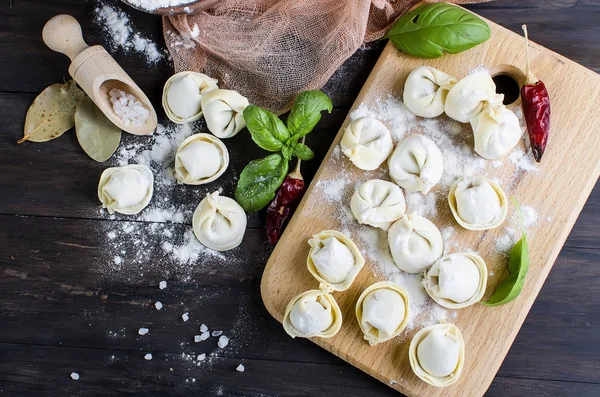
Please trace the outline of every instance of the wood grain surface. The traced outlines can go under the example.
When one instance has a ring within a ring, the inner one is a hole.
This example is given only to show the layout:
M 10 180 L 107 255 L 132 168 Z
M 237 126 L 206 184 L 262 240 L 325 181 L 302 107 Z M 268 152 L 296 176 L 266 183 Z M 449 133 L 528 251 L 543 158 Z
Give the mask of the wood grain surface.
M 163 85 L 173 70 L 167 61 L 150 66 L 138 55 L 113 48 L 99 26 L 93 22 L 96 0 L 13 0 L 0 3 L 0 121 L 0 385 L 0 396 L 98 395 L 225 396 L 398 396 L 397 392 L 307 340 L 292 340 L 266 311 L 260 297 L 259 280 L 271 251 L 264 234 L 264 213 L 251 216 L 244 241 L 228 266 L 205 259 L 186 271 L 174 269 L 168 260 L 149 264 L 145 273 L 123 274 L 106 271 L 106 231 L 119 227 L 129 219 L 100 214 L 95 191 L 100 173 L 107 166 L 88 159 L 71 132 L 49 143 L 15 145 L 21 136 L 25 112 L 35 96 L 47 86 L 68 78 L 69 59 L 48 49 L 40 38 L 43 24 L 55 14 L 68 13 L 80 20 L 87 43 L 104 45 L 138 85 L 148 94 L 163 122 L 160 96 Z M 600 292 L 597 281 L 600 276 L 600 187 L 592 193 L 488 392 L 488 396 L 600 396 Z M 592 69 L 600 72 L 600 2 L 596 0 L 503 0 L 468 7 L 517 33 L 523 21 L 528 23 L 533 40 Z M 311 180 L 384 47 L 384 43 L 372 43 L 355 53 L 324 87 L 336 107 L 307 138 L 317 157 L 303 165 L 303 175 Z M 243 132 L 226 142 L 232 156 L 226 182 L 251 160 L 265 155 Z M 125 10 L 136 30 L 162 44 L 160 18 L 126 8 L 118 1 L 103 1 Z M 233 337 L 228 349 L 217 351 L 215 340 L 197 345 L 191 340 L 202 322 Z M 180 356 L 194 352 L 217 353 L 211 362 L 198 367 Z M 181 234 L 191 225 L 138 221 L 140 231 L 166 226 Z M 197 196 L 186 190 L 176 201 L 195 205 Z M 136 333 L 143 325 L 152 330 L 143 338 Z M 156 284 L 165 278 L 170 286 L 161 292 Z M 225 194 L 233 194 L 234 183 L 223 184 Z M 179 315 L 188 310 L 192 319 L 184 324 Z M 158 299 L 166 305 L 159 313 L 153 306 Z M 134 142 L 136 138 L 125 133 L 123 144 Z M 244 374 L 234 371 L 239 362 L 246 366 Z M 82 376 L 77 382 L 69 378 L 73 370 Z M 142 356 L 151 351 L 155 359 L 146 362 Z

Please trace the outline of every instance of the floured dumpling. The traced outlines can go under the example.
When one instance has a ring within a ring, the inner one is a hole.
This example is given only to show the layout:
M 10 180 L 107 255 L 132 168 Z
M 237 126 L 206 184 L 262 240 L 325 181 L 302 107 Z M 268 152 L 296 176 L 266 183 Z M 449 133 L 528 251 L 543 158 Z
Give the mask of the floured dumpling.
M 471 125 L 473 130 L 475 146 L 475 150 L 478 154 L 487 159 L 495 159 L 506 155 L 517 145 L 521 138 L 523 132 L 521 129 L 517 116 L 503 105 L 495 107 L 486 106 L 482 112 L 471 120 Z
M 246 123 L 243 114 L 244 109 L 249 105 L 249 100 L 236 91 L 221 89 L 215 89 L 203 95 L 201 101 L 201 105 L 205 120 L 209 131 L 219 138 L 229 138 L 234 136 L 246 126 Z
M 458 80 L 450 75 L 428 66 L 420 66 L 411 71 L 405 83 L 403 95 L 403 102 L 410 112 L 418 116 L 430 118 L 440 116 L 444 111 L 445 102 L 449 91 Z
M 495 106 L 501 105 L 504 98 L 504 94 L 497 94 L 495 84 L 490 75 L 484 71 L 480 71 L 467 76 L 454 85 L 447 95 L 445 105 L 445 111 L 448 116 L 459 122 L 466 123 L 481 113 L 488 104 Z
M 399 143 L 388 161 L 389 171 L 391 178 L 400 186 L 409 192 L 419 191 L 426 195 L 432 187 L 440 181 L 443 171 L 443 158 L 439 149 L 432 140 L 422 135 L 415 134 L 402 139 Z
M 385 125 L 375 118 L 369 117 L 361 117 L 350 122 L 340 142 L 342 152 L 353 162 L 355 166 L 363 170 L 373 170 L 378 168 L 388 157 L 393 149 L 393 144 L 391 134 Z
M 409 346 L 409 359 L 411 367 L 416 375 L 425 382 L 431 385 L 439 387 L 445 387 L 454 384 L 459 378 L 464 367 L 465 353 L 465 344 L 460 330 L 453 324 L 446 324 L 442 323 L 424 328 L 415 334 Z
M 401 189 L 395 184 L 390 182 L 378 179 L 374 179 L 362 183 L 356 190 L 351 199 L 351 209 L 354 216 L 360 223 L 380 228 L 387 231 L 390 227 L 391 223 L 399 219 L 404 215 L 406 208 L 405 199 Z
M 223 174 L 228 166 L 229 162 L 229 157 L 228 152 L 224 144 L 217 138 L 209 134 L 199 133 L 191 136 L 182 142 L 177 151 L 175 157 L 175 178 L 181 183 L 192 185 L 206 184 L 215 180 Z
M 147 166 L 141 165 L 132 164 L 124 166 L 108 168 L 101 175 L 98 188 L 98 196 L 102 204 L 102 207 L 107 209 L 110 214 L 116 212 L 128 215 L 136 214 L 143 210 L 149 203 L 153 194 L 153 173 Z
M 247 222 L 246 214 L 240 205 L 234 200 L 228 197 L 220 196 L 218 191 L 211 194 L 207 194 L 206 198 L 202 200 L 196 209 L 193 216 L 193 230 L 196 237 L 203 245 L 214 250 L 221 251 L 226 251 L 234 248 L 240 245 L 244 235 Z
M 393 338 L 401 333 L 407 325 L 409 312 L 409 298 L 408 294 L 404 289 L 389 281 L 381 281 L 370 286 L 359 296 L 356 306 L 356 316 L 360 327 L 364 335 L 364 339 L 368 341 L 371 346 L 381 343 Z
M 216 80 L 204 74 L 190 71 L 186 71 L 175 74 L 167 80 L 164 87 L 162 101 L 163 107 L 168 118 L 175 123 L 182 124 L 200 119 L 202 116 L 202 109 L 201 100 L 204 94 L 210 91 L 218 88 Z
M 342 322 L 342 313 L 335 299 L 330 293 L 326 286 L 321 285 L 319 290 L 309 290 L 295 297 L 288 303 L 283 320 L 283 325 L 285 330 L 292 338 L 299 337 L 308 338 L 315 337 L 330 338 L 336 335 L 341 328 Z
M 439 230 L 432 222 L 425 218 L 414 214 L 406 214 L 391 226 L 388 232 L 388 240 L 391 253 L 395 264 L 402 270 L 409 273 L 419 273 L 439 259 L 442 255 L 443 251 L 443 240 Z
M 309 271 L 319 282 L 324 284 L 337 291 L 343 291 L 348 289 L 365 263 L 364 259 L 355 243 L 345 235 L 337 231 L 331 230 L 326 230 L 312 236 L 308 242 L 311 247 L 307 259 L 307 267 Z
M 458 179 L 452 186 L 448 198 L 449 204 L 453 215 L 457 222 L 463 227 L 470 230 L 487 230 L 495 228 L 502 224 L 507 216 L 508 206 L 507 198 L 504 192 L 498 184 L 485 177 L 477 176 Z
M 482 297 L 485 291 L 487 280 L 487 267 L 484 261 L 479 255 L 472 253 L 454 253 L 443 257 L 439 260 L 425 273 L 423 283 L 424 287 L 431 298 L 443 307 L 454 309 L 463 308 L 477 303 Z

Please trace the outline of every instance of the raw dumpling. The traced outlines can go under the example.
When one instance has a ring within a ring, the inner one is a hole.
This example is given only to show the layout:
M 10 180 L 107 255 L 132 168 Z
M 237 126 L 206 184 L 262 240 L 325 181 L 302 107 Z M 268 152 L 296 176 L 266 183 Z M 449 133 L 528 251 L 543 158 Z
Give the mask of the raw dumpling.
M 293 298 L 289 303 L 286 309 L 283 321 L 284 330 L 293 338 L 298 337 L 308 338 L 315 337 L 330 338 L 336 335 L 341 328 L 342 322 L 342 313 L 335 299 L 329 292 L 326 286 L 321 285 L 319 290 L 309 290 Z
M 380 228 L 387 231 L 392 223 L 399 219 L 404 215 L 406 208 L 405 199 L 401 189 L 395 184 L 390 182 L 378 179 L 374 179 L 363 183 L 356 190 L 351 199 L 351 209 L 353 214 L 360 224 L 366 224 L 371 226 Z
M 436 117 L 444 113 L 444 107 L 447 95 L 452 86 L 457 83 L 457 79 L 445 73 L 431 67 L 425 66 L 416 67 L 409 75 L 404 86 L 403 98 L 403 102 L 410 112 L 418 116 L 431 118 Z
M 246 126 L 246 123 L 243 114 L 244 109 L 249 105 L 249 100 L 236 91 L 221 89 L 216 89 L 202 96 L 201 105 L 209 132 L 220 138 L 229 138 L 234 136 Z
M 360 327 L 364 335 L 364 339 L 368 341 L 371 346 L 381 343 L 393 338 L 401 333 L 407 325 L 409 310 L 409 298 L 408 294 L 404 289 L 389 281 L 383 281 L 374 284 L 367 288 L 359 297 L 356 306 L 356 316 Z
M 442 255 L 443 251 L 443 240 L 439 230 L 432 222 L 425 218 L 414 214 L 407 214 L 391 226 L 388 232 L 388 240 L 391 253 L 395 264 L 402 270 L 409 273 L 419 273 L 439 259 Z
M 193 230 L 195 235 L 202 244 L 209 248 L 219 251 L 225 251 L 238 247 L 243 238 L 245 232 L 247 221 L 246 214 L 240 205 L 234 200 L 228 197 L 220 196 L 218 191 L 211 194 L 207 194 L 206 198 L 202 200 L 196 209 L 193 216 Z
M 459 122 L 466 123 L 481 113 L 488 104 L 495 106 L 501 105 L 504 98 L 504 94 L 497 94 L 495 84 L 490 75 L 484 71 L 480 71 L 472 74 L 460 80 L 449 92 L 446 98 L 445 107 L 445 111 L 448 116 Z
M 175 157 L 175 178 L 181 183 L 192 185 L 196 185 L 205 184 L 214 181 L 224 173 L 229 163 L 229 157 L 228 152 L 224 144 L 217 138 L 209 134 L 199 133 L 191 136 L 184 140 L 177 150 Z
M 460 330 L 453 324 L 446 324 L 442 323 L 424 328 L 415 334 L 409 346 L 409 359 L 411 367 L 416 375 L 425 382 L 431 385 L 439 387 L 445 387 L 454 384 L 459 378 L 464 367 L 465 353 L 465 344 Z
M 143 210 L 149 203 L 153 194 L 153 175 L 151 170 L 147 166 L 131 164 L 125 166 L 108 168 L 101 175 L 98 188 L 98 196 L 102 204 L 102 207 L 107 209 L 110 214 L 116 212 L 129 215 L 136 214 Z
M 432 187 L 440 181 L 443 171 L 443 158 L 439 149 L 432 140 L 422 135 L 415 134 L 401 140 L 388 161 L 389 170 L 391 178 L 400 186 L 410 192 L 419 191 L 426 195 Z
M 435 263 L 425 274 L 423 284 L 430 297 L 440 305 L 447 308 L 454 309 L 463 308 L 474 304 L 481 299 L 485 291 L 487 280 L 487 268 L 485 262 L 479 255 L 472 253 L 453 253 L 442 258 Z
M 521 129 L 517 116 L 503 105 L 495 107 L 486 106 L 482 112 L 471 120 L 471 124 L 474 134 L 475 150 L 478 154 L 487 159 L 494 159 L 507 155 L 517 144 L 520 140 L 523 132 Z
M 202 115 L 202 109 L 201 100 L 204 94 L 210 91 L 218 88 L 216 80 L 204 74 L 190 71 L 185 71 L 176 74 L 169 78 L 165 84 L 163 91 L 162 104 L 168 118 L 175 123 L 182 124 L 200 119 Z
M 361 117 L 350 122 L 340 142 L 342 152 L 353 162 L 355 166 L 363 170 L 373 170 L 378 168 L 388 157 L 393 149 L 393 144 L 391 134 L 385 125 L 375 118 L 369 117 Z
M 343 291 L 348 289 L 365 263 L 364 259 L 355 243 L 345 235 L 337 231 L 331 230 L 326 230 L 312 236 L 308 242 L 311 247 L 307 259 L 307 267 L 309 271 L 319 282 L 324 284 L 337 291 Z
M 449 193 L 448 199 L 451 211 L 457 222 L 463 227 L 470 230 L 487 230 L 495 228 L 502 224 L 507 216 L 508 206 L 507 198 L 504 192 L 499 185 L 487 178 L 479 176 L 463 178 L 456 181 L 452 186 Z

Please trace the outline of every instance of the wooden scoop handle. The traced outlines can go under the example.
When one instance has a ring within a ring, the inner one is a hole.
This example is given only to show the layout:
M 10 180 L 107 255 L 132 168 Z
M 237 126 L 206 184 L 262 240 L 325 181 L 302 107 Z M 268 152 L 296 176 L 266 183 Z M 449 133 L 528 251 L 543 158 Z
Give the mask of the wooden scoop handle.
M 43 40 L 48 47 L 53 50 L 67 55 L 72 61 L 83 51 L 88 48 L 82 36 L 81 26 L 75 18 L 66 14 L 62 14 L 55 16 L 48 21 L 43 28 L 42 35 Z

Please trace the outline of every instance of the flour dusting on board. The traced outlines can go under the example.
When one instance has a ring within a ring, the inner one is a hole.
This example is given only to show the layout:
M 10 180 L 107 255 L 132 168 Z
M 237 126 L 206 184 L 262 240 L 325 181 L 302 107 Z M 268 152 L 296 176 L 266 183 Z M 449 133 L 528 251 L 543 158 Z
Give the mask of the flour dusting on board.
M 444 116 L 433 119 L 424 119 L 412 115 L 400 100 L 389 94 L 386 98 L 375 99 L 369 104 L 363 103 L 350 113 L 350 120 L 366 116 L 377 118 L 387 125 L 395 142 L 413 133 L 425 135 L 436 143 L 443 155 L 444 171 L 440 184 L 424 196 L 419 192 L 405 193 L 407 211 L 429 218 L 439 227 L 444 243 L 444 254 L 472 251 L 471 247 L 461 245 L 456 239 L 458 227 L 450 214 L 447 199 L 449 188 L 459 177 L 483 175 L 500 182 L 510 196 L 514 181 L 522 172 L 540 173 L 539 169 L 533 162 L 529 153 L 519 145 L 506 159 L 487 161 L 474 152 L 472 132 L 469 124 L 461 124 Z M 364 256 L 371 271 L 377 276 L 389 280 L 406 289 L 411 299 L 407 330 L 414 330 L 443 321 L 453 321 L 457 313 L 437 305 L 427 294 L 421 283 L 423 275 L 405 273 L 396 266 L 390 253 L 386 231 L 357 223 L 349 206 L 352 194 L 361 183 L 375 177 L 389 181 L 387 161 L 375 172 L 351 172 L 354 166 L 341 152 L 339 145 L 334 148 L 331 163 L 335 169 L 333 177 L 323 178 L 316 182 L 313 195 L 307 203 L 307 208 L 318 205 L 324 201 L 333 207 L 333 215 L 341 231 L 356 242 Z M 520 231 L 514 210 L 502 231 L 502 236 L 497 240 L 495 248 L 499 257 L 505 254 L 519 238 Z M 521 203 L 527 229 L 535 226 L 538 217 L 535 208 Z M 510 180 L 503 183 L 498 177 L 505 168 L 511 169 Z M 473 237 L 482 240 L 484 234 L 480 233 Z M 522 114 L 516 112 L 523 126 Z

